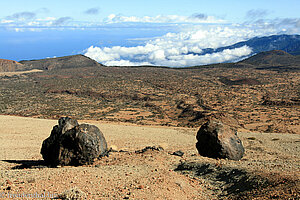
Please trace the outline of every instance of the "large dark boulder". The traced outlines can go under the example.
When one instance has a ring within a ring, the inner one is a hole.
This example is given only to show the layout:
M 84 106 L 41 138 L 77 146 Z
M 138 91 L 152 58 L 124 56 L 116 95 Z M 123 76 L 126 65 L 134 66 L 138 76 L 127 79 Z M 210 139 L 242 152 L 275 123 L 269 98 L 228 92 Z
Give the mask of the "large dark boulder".
M 196 147 L 200 155 L 207 157 L 214 158 L 227 158 L 233 160 L 239 160 L 243 157 L 244 149 L 241 140 L 238 138 L 236 129 L 219 121 L 214 120 L 210 120 L 203 124 L 200 128 L 198 132 L 196 137 L 198 141 L 196 144 Z
M 77 121 L 68 117 L 63 117 L 58 120 L 58 125 L 54 126 L 52 130 L 51 135 L 46 139 L 43 142 L 41 150 L 41 153 L 46 164 L 52 166 L 63 165 L 71 165 L 75 166 L 93 163 L 94 160 L 106 154 L 108 150 L 107 149 L 107 144 L 103 134 L 96 126 L 87 124 L 83 124 L 79 125 Z

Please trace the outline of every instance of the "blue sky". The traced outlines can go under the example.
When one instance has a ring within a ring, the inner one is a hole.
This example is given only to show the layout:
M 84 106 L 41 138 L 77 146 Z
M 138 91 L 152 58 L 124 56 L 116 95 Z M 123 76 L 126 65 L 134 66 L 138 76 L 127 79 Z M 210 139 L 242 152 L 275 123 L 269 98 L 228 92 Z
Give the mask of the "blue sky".
M 58 17 L 68 16 L 73 18 L 76 20 L 87 20 L 100 21 L 111 14 L 121 14 L 129 16 L 137 16 L 141 17 L 146 15 L 150 16 L 161 15 L 191 15 L 195 13 L 204 13 L 210 15 L 217 15 L 225 18 L 231 21 L 241 21 L 249 10 L 263 9 L 268 11 L 268 16 L 272 18 L 292 18 L 299 17 L 300 2 L 297 0 L 253 0 L 249 1 L 229 0 L 223 1 L 225 0 L 187 0 L 183 1 L 165 0 L 153 0 L 149 1 L 135 0 L 129 0 L 125 1 L 121 0 L 112 0 L 108 1 L 92 0 L 79 1 L 73 0 L 26 0 L 13 0 L 9 1 L 0 1 L 1 12 L 0 17 L 3 18 L 18 12 L 36 12 L 43 8 L 48 9 L 48 12 L 38 14 L 41 16 L 50 16 L 60 18 Z M 98 9 L 97 15 L 88 15 L 84 13 L 87 10 L 92 8 Z
M 83 1 L 69 0 L 26 0 L 0 1 L 0 58 L 17 60 L 30 59 L 38 59 L 48 57 L 61 56 L 82 53 L 102 63 L 109 65 L 137 65 L 144 64 L 178 66 L 186 66 L 200 64 L 205 64 L 235 60 L 251 54 L 251 49 L 246 47 L 203 57 L 195 55 L 205 48 L 215 48 L 228 45 L 254 37 L 276 34 L 300 34 L 300 0 L 253 0 L 249 1 L 227 0 L 213 0 L 209 1 L 195 0 L 176 1 L 166 0 L 154 0 L 150 1 L 132 0 L 123 1 L 119 0 L 102 1 L 98 0 L 87 0 Z

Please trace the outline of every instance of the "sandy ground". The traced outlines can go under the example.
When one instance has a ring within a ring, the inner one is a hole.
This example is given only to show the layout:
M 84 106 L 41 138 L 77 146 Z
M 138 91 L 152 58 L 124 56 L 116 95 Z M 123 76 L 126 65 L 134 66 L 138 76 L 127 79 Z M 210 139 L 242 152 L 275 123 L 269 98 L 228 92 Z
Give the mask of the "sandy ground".
M 112 152 L 109 156 L 102 159 L 89 166 L 48 168 L 41 165 L 42 158 L 40 152 L 42 141 L 49 136 L 53 126 L 57 124 L 57 120 L 50 120 L 0 115 L 0 199 L 31 199 L 34 195 L 49 199 L 64 194 L 72 189 L 71 194 L 75 194 L 88 199 L 223 199 L 229 199 L 240 198 L 245 192 L 244 199 L 265 199 L 276 198 L 283 199 L 288 198 L 295 199 L 300 198 L 299 190 L 300 166 L 300 135 L 265 133 L 250 133 L 242 130 L 238 133 L 246 150 L 245 155 L 241 161 L 217 160 L 202 157 L 198 155 L 195 146 L 197 129 L 140 126 L 92 121 L 78 121 L 82 124 L 86 122 L 98 126 L 106 138 L 108 146 L 114 145 L 119 150 L 124 152 Z M 148 146 L 162 146 L 164 151 L 149 150 L 144 153 L 134 152 Z M 170 154 L 178 150 L 185 152 L 183 157 L 175 156 Z M 260 186 L 264 188 L 258 190 Z

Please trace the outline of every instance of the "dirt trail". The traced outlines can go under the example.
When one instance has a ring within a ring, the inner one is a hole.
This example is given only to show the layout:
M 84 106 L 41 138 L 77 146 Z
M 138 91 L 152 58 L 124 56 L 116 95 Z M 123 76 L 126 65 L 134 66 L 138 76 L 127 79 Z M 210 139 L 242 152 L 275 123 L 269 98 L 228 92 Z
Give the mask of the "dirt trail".
M 110 156 L 97 161 L 92 166 L 48 168 L 42 165 L 40 151 L 42 141 L 49 136 L 53 126 L 57 124 L 57 120 L 49 120 L 0 115 L 0 194 L 0 198 L 9 199 L 8 194 L 37 194 L 54 195 L 61 194 L 68 189 L 76 188 L 84 193 L 88 199 L 210 199 L 227 198 L 231 199 L 244 197 L 261 199 L 278 197 L 283 198 L 299 198 L 300 160 L 299 154 L 300 135 L 261 133 L 251 133 L 240 130 L 239 135 L 246 150 L 245 155 L 241 161 L 217 160 L 202 157 L 198 155 L 195 146 L 197 129 L 141 126 L 93 121 L 85 121 L 98 126 L 105 136 L 109 146 L 113 145 L 124 152 L 113 152 Z M 164 151 L 149 150 L 143 153 L 134 152 L 148 146 L 160 146 L 164 147 Z M 171 153 L 178 150 L 185 152 L 183 157 L 171 155 Z

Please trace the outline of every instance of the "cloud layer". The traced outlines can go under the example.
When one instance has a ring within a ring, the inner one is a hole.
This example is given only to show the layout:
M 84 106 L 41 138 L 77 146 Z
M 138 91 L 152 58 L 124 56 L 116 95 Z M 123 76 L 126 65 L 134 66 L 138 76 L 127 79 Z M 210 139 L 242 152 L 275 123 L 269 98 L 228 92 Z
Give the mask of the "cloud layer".
M 19 31 L 26 28 L 31 31 L 35 31 L 39 29 L 40 28 L 52 28 L 56 26 L 59 27 L 65 25 L 73 20 L 73 18 L 67 16 L 65 17 L 60 17 L 58 18 L 54 17 L 38 18 L 38 15 L 47 13 L 50 11 L 46 8 L 42 8 L 35 11 L 32 11 L 18 12 L 8 16 L 2 19 L 0 19 L 0 28 L 6 28 L 4 29 Z
M 252 20 L 265 18 L 269 13 L 269 11 L 264 9 L 251 9 L 253 10 L 249 10 L 246 14 L 246 18 Z
M 69 16 L 53 17 L 39 18 L 38 16 L 41 14 L 49 13 L 49 10 L 46 8 L 42 8 L 35 11 L 27 11 L 15 13 L 9 16 L 0 19 L 0 28 L 12 29 L 17 28 L 18 30 L 27 28 L 33 31 L 39 28 L 49 28 L 53 29 L 53 26 L 60 26 L 68 24 L 65 28 L 77 28 L 102 27 L 108 25 L 117 24 L 120 26 L 127 25 L 131 23 L 140 24 L 171 24 L 175 25 L 180 24 L 209 24 L 224 23 L 225 21 L 217 18 L 213 16 L 209 16 L 201 13 L 197 13 L 191 16 L 168 15 L 146 16 L 141 17 L 133 16 L 126 16 L 118 14 L 111 14 L 103 19 L 99 19 L 98 22 L 78 21 L 73 18 Z M 99 8 L 91 8 L 82 12 L 88 15 L 95 15 L 99 14 L 100 10 Z
M 28 20 L 32 19 L 36 17 L 36 13 L 32 12 L 18 12 L 6 17 L 6 19 L 11 20 L 20 20 L 25 21 L 23 20 Z
M 169 33 L 161 37 L 151 40 L 146 41 L 144 45 L 133 47 L 124 47 L 120 46 L 108 47 L 100 47 L 92 46 L 85 51 L 85 55 L 96 60 L 97 61 L 109 66 L 116 65 L 120 66 L 129 65 L 151 65 L 160 66 L 181 67 L 224 62 L 235 61 L 248 56 L 252 53 L 251 49 L 247 46 L 230 50 L 228 49 L 221 52 L 203 55 L 201 54 L 203 49 L 210 48 L 214 49 L 220 47 L 228 46 L 238 42 L 243 41 L 258 36 L 265 36 L 279 33 L 281 31 L 271 26 L 261 26 L 261 24 L 255 25 L 231 25 L 221 26 L 217 25 L 205 26 L 203 25 L 193 26 L 192 30 L 187 29 L 178 33 Z
M 203 13 L 196 13 L 190 16 L 168 15 L 146 16 L 141 17 L 135 16 L 127 16 L 116 14 L 112 14 L 104 19 L 97 22 L 88 22 L 78 21 L 70 16 L 38 18 L 40 13 L 47 13 L 50 11 L 44 8 L 33 12 L 21 12 L 13 14 L 4 18 L 0 19 L 0 28 L 18 31 L 39 31 L 42 29 L 48 29 L 71 30 L 76 29 L 85 30 L 89 28 L 102 30 L 107 29 L 126 32 L 130 28 L 134 29 L 145 30 L 154 29 L 159 30 L 168 27 L 169 33 L 159 37 L 147 39 L 143 39 L 144 35 L 131 40 L 136 40 L 144 41 L 142 45 L 130 47 L 118 46 L 109 47 L 101 46 L 91 46 L 84 51 L 85 55 L 90 57 L 106 65 L 153 65 L 177 67 L 182 67 L 196 65 L 202 65 L 221 62 L 226 62 L 238 60 L 244 57 L 251 55 L 251 49 L 246 46 L 243 47 L 210 54 L 202 55 L 203 49 L 209 48 L 213 49 L 226 46 L 258 36 L 265 36 L 275 34 L 300 34 L 300 18 L 272 19 L 263 19 L 270 13 L 266 10 L 249 10 L 246 14 L 247 22 L 241 23 L 230 23 L 216 17 L 207 15 Z M 91 8 L 82 12 L 91 15 L 97 15 L 99 12 L 99 8 Z
M 127 16 L 112 14 L 107 17 L 104 21 L 106 23 L 122 23 L 126 22 L 143 23 L 223 23 L 226 21 L 221 19 L 217 19 L 213 16 L 208 16 L 204 14 L 200 13 L 198 13 L 191 16 L 168 15 L 158 15 L 153 17 L 147 16 L 140 17 L 134 16 Z

